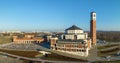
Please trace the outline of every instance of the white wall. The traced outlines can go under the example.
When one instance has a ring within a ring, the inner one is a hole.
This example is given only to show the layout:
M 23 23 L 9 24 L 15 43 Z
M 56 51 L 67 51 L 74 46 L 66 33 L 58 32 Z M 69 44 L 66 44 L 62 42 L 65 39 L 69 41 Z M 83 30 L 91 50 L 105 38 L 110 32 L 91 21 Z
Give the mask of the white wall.
M 76 34 L 78 40 L 79 39 L 87 39 L 88 38 L 87 35 L 88 37 L 87 33 L 82 33 L 80 34 Z M 69 34 L 67 35 L 66 33 L 65 38 L 66 39 L 75 39 L 75 34 L 71 34 L 70 36 Z
M 92 17 L 91 18 L 92 20 L 96 20 L 96 13 L 92 13 Z
M 83 34 L 81 35 L 77 35 L 77 39 L 85 39 L 85 35 Z
M 65 39 L 74 39 L 74 35 L 65 35 Z
M 75 30 L 75 33 L 83 33 L 83 30 Z
M 77 35 L 77 39 L 87 39 L 88 37 L 86 36 L 89 36 L 85 33 Z
M 68 34 L 71 33 L 75 34 L 82 33 L 83 33 L 83 30 L 68 30 L 67 32 Z

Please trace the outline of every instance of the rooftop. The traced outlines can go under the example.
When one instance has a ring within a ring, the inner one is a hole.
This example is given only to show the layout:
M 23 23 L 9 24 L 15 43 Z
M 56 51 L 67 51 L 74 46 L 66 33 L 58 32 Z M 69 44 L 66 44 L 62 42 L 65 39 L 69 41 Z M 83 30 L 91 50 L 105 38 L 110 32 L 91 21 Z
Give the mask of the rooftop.
M 72 26 L 69 28 L 65 30 L 83 30 L 75 25 Z

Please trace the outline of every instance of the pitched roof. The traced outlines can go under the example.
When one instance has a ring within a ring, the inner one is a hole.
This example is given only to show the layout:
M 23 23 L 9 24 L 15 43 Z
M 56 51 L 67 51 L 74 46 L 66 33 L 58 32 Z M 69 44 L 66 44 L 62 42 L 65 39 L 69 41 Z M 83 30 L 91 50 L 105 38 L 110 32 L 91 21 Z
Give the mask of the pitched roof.
M 69 28 L 65 30 L 82 30 L 82 29 L 74 25 Z

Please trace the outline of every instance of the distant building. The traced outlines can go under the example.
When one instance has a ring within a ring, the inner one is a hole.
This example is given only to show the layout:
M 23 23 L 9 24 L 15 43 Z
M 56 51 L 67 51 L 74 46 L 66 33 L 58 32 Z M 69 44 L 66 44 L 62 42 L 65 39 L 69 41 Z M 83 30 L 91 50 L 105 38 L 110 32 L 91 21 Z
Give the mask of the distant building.
M 63 52 L 72 54 L 86 57 L 89 55 L 89 50 L 90 50 L 92 45 L 90 44 L 96 45 L 96 22 L 92 22 L 95 21 L 96 17 L 95 19 L 96 15 L 96 13 L 94 12 L 91 13 L 92 17 L 91 15 L 92 20 L 91 18 L 91 23 L 89 24 L 91 24 L 90 28 L 91 26 L 90 34 L 91 32 L 91 36 L 89 39 L 88 34 L 89 33 L 84 33 L 84 31 L 80 28 L 74 25 L 67 29 L 66 28 L 64 35 L 63 33 L 59 39 L 57 38 L 51 38 L 50 45 L 52 50 L 55 50 Z
M 22 44 L 35 43 L 40 43 L 44 41 L 44 38 L 37 37 L 36 38 L 34 34 L 25 34 L 25 36 L 23 37 L 13 36 L 13 42 L 16 44 Z
M 2 32 L 5 33 L 23 33 L 20 31 L 8 31 L 6 32 Z

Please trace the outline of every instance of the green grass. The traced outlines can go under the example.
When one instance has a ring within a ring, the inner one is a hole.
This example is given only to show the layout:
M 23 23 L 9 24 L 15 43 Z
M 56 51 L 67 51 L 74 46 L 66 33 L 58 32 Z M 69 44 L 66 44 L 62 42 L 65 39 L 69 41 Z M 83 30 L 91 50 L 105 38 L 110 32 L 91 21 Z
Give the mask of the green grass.
M 117 54 L 117 53 L 120 49 L 119 47 L 109 50 L 103 51 L 98 51 L 98 56 L 106 56 L 111 55 L 111 56 L 115 54 Z
M 120 63 L 120 61 L 95 61 L 97 62 L 92 62 L 95 63 Z
M 101 51 L 99 50 L 110 48 L 111 47 L 120 46 L 119 44 L 109 44 L 111 45 L 100 46 L 96 49 L 98 49 L 98 56 L 106 56 L 110 55 L 111 56 L 115 54 L 117 54 L 117 53 L 120 49 L 120 47 L 116 47 L 116 48 L 103 51 Z
M 116 46 L 120 46 L 119 44 L 109 44 L 111 45 L 99 46 L 97 49 L 99 50 L 107 48 Z
M 1 37 L 0 38 L 0 44 L 3 44 L 12 42 L 12 37 L 10 36 L 3 36 Z
M 16 55 L 25 57 L 34 58 L 35 58 L 35 56 L 40 54 L 42 54 L 36 51 L 22 51 L 10 50 L 0 49 L 0 52 L 6 52 L 7 53 Z

